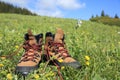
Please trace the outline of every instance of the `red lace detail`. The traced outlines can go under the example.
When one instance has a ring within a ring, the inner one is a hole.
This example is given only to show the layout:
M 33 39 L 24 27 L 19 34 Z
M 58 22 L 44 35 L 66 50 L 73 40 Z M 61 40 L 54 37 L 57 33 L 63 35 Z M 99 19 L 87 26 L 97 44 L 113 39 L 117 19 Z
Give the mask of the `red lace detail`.
M 57 55 L 58 53 L 62 55 L 59 56 L 60 58 L 62 56 L 63 58 L 70 57 L 70 56 L 67 50 L 64 45 L 64 43 L 58 43 L 54 42 L 52 43 L 53 49 L 53 50 Z M 62 47 L 62 49 L 58 49 L 61 47 Z
M 20 61 L 20 62 L 25 61 L 23 62 L 27 61 L 31 61 L 36 62 L 35 58 L 36 60 L 38 56 L 39 57 L 40 57 L 38 53 L 34 52 L 37 51 L 41 51 L 42 50 L 41 46 L 42 48 L 42 44 L 38 45 L 35 44 L 31 45 L 30 46 L 29 41 L 27 41 L 23 44 L 24 46 L 23 47 L 25 50 L 25 54 L 21 57 L 23 57 Z M 31 49 L 31 50 L 30 51 L 30 49 Z
M 34 44 L 30 45 L 29 42 L 30 41 L 26 41 L 23 45 L 24 45 L 23 48 L 27 51 L 30 49 L 37 50 L 41 49 L 40 50 L 42 49 L 40 47 L 43 45 L 41 44 L 38 45 Z

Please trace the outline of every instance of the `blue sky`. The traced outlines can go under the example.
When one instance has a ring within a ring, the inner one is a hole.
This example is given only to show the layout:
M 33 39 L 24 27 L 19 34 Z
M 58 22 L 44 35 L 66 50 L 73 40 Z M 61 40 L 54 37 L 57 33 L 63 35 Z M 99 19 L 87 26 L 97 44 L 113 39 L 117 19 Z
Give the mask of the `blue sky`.
M 119 10 L 120 4 L 120 0 L 0 0 L 0 1 L 4 1 L 20 7 L 29 9 L 31 11 L 36 13 L 40 15 L 47 16 L 57 17 L 70 18 L 81 19 L 85 20 L 89 20 L 89 17 L 90 19 L 92 15 L 96 16 L 96 15 L 100 16 L 101 15 L 101 11 L 104 10 L 105 14 L 107 14 L 112 17 L 114 17 L 116 13 L 120 18 L 120 8 Z

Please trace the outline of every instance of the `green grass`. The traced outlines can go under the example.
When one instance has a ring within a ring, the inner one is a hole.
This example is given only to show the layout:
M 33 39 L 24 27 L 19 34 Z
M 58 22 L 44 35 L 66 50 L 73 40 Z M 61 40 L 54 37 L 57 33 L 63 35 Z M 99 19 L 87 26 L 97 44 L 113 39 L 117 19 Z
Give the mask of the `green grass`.
M 24 34 L 26 33 L 28 29 L 31 29 L 34 34 L 44 33 L 44 36 L 46 32 L 50 31 L 54 33 L 57 28 L 61 28 L 64 30 L 66 37 L 65 41 L 68 49 L 71 56 L 78 60 L 84 67 L 80 70 L 76 70 L 67 66 L 65 69 L 61 70 L 64 80 L 120 80 L 120 35 L 118 32 L 120 31 L 120 27 L 114 26 L 110 26 L 99 23 L 92 22 L 88 21 L 83 21 L 83 23 L 81 27 L 76 30 L 74 27 L 76 25 L 77 21 L 73 19 L 53 18 L 49 17 L 35 16 L 29 16 L 13 14 L 0 14 L 0 56 L 5 55 L 9 55 L 15 52 L 18 49 L 14 46 L 19 46 L 23 43 L 24 39 Z M 24 79 L 20 76 L 17 76 L 14 72 L 17 64 L 20 58 L 23 53 L 23 49 L 21 49 L 18 54 L 15 55 L 10 58 L 12 59 L 2 59 L 0 58 L 0 80 L 5 80 L 7 79 L 7 75 L 10 74 L 13 78 L 13 80 L 20 80 Z M 26 80 L 37 80 L 34 76 L 39 74 L 39 78 L 38 80 L 55 80 L 57 76 L 55 74 L 57 70 L 55 66 L 47 66 L 47 67 L 43 73 L 44 66 L 45 68 L 46 63 L 41 63 L 39 69 L 33 72 L 26 77 Z M 88 67 L 85 63 L 86 63 L 85 57 L 86 55 L 90 57 L 89 63 L 90 63 Z

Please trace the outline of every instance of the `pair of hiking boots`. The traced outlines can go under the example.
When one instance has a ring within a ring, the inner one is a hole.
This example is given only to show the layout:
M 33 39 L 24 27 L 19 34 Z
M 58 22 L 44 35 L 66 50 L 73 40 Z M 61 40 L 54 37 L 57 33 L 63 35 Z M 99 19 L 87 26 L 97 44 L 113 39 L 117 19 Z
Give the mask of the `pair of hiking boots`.
M 42 52 L 43 39 L 43 35 L 42 33 L 37 35 L 33 35 L 31 31 L 29 29 L 28 33 L 25 34 L 25 42 L 23 43 L 23 47 L 25 51 L 16 67 L 16 72 L 19 73 L 24 74 L 22 75 L 27 75 L 31 70 L 35 70 L 35 69 L 39 68 L 39 64 L 42 60 L 43 59 L 47 61 L 49 60 L 54 63 L 53 64 L 61 67 L 62 66 L 70 66 L 77 69 L 82 67 L 81 66 L 80 63 L 71 57 L 67 50 L 65 46 L 64 37 L 64 33 L 62 29 L 57 29 L 56 33 L 55 35 L 50 32 L 47 32 L 45 36 L 45 39 L 44 52 Z M 42 58 L 42 55 L 44 55 L 44 58 Z M 53 59 L 50 58 L 52 57 Z

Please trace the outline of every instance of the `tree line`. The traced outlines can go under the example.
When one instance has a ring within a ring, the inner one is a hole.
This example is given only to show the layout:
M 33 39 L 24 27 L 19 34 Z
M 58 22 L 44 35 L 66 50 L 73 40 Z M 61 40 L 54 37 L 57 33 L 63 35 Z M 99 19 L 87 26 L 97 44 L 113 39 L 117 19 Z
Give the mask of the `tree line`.
M 101 12 L 101 16 L 96 15 L 95 17 L 93 14 L 91 18 L 102 17 L 108 17 L 112 18 L 113 17 L 110 17 L 107 13 L 106 15 L 103 9 Z M 113 18 L 119 18 L 119 17 L 116 13 L 115 16 Z
M 103 9 L 101 12 L 101 15 L 100 16 L 96 15 L 97 16 L 92 15 L 90 19 L 90 21 L 103 23 L 103 24 L 112 25 L 120 26 L 120 19 L 118 15 L 116 13 L 114 17 L 110 17 L 107 13 L 106 15 Z
M 2 1 L 0 1 L 0 13 L 13 13 L 27 15 L 38 15 L 34 13 L 33 13 L 27 9 L 26 8 L 22 8 L 15 6 L 11 5 L 13 4 L 6 3 Z

